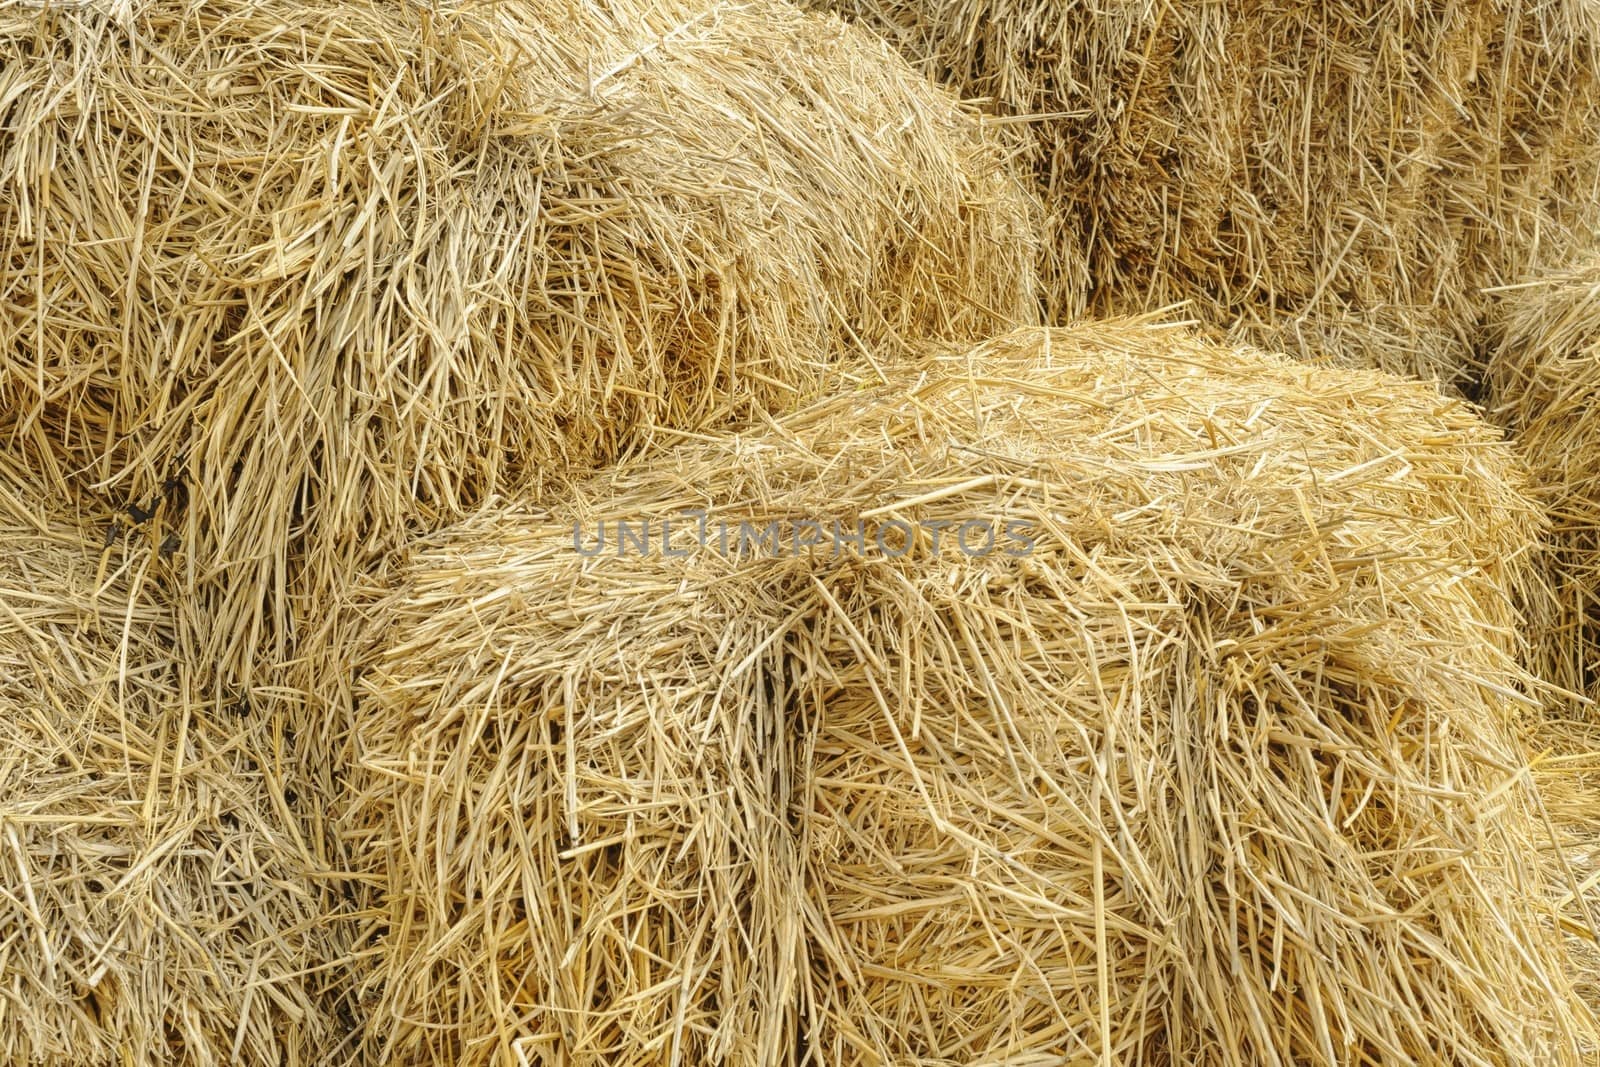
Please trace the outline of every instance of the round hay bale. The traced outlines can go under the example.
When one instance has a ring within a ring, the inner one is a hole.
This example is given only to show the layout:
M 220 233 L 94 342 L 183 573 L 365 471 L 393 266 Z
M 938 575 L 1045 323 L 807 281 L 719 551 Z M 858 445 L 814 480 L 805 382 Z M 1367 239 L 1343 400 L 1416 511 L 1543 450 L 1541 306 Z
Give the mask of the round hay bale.
M 1490 410 L 1511 431 L 1532 475 L 1553 526 L 1545 570 L 1554 598 L 1554 611 L 1541 614 L 1534 636 L 1536 672 L 1574 693 L 1600 695 L 1600 481 L 1600 319 L 1600 256 L 1547 272 L 1543 277 L 1500 293 L 1495 316 L 1495 349 L 1489 365 Z
M 813 6 L 847 13 L 894 41 L 908 57 L 1015 126 L 1051 213 L 1047 246 L 1060 252 L 1051 285 L 1055 315 L 1152 310 L 1182 300 L 1208 325 L 1271 349 L 1474 385 L 1481 377 L 1481 288 L 1517 280 L 1538 256 L 1560 252 L 1573 222 L 1600 201 L 1600 10 L 1589 0 L 1283 4 L 1157 0 L 1111 4 L 1018 0 L 810 0 Z
M 362 685 L 360 784 L 346 830 L 388 893 L 375 1040 L 435 1062 L 484 1062 L 518 1049 L 534 1063 L 1155 1063 L 1587 1063 L 1597 1035 L 1573 988 L 1516 723 L 1528 705 L 1512 593 L 1523 584 L 1541 524 L 1510 451 L 1467 405 L 1378 373 L 1320 369 L 1133 321 L 1063 331 L 1024 331 L 779 418 L 760 430 L 701 439 L 595 476 L 550 510 L 493 511 L 417 545 L 390 605 L 396 628 Z
M 174 657 L 172 616 L 149 582 L 149 553 L 67 509 L 45 505 L 12 454 L 0 456 L 0 968 L 0 1063 L 72 1067 L 243 1064 L 308 1066 L 335 1063 L 351 1029 L 316 873 L 327 869 L 293 830 L 295 806 L 314 802 L 284 787 L 293 746 L 280 727 L 240 707 L 224 708 L 202 698 L 196 678 Z
M 867 33 L 773 0 L 651 0 L 474 2 L 97 0 L 81 4 L 10 4 L 0 14 L 0 397 L 9 423 L 47 426 L 68 472 L 112 491 L 174 538 L 171 572 L 207 603 L 192 655 L 248 682 L 253 652 L 288 655 L 296 601 L 316 613 L 322 575 L 395 547 L 407 533 L 449 520 L 493 492 L 611 457 L 665 426 L 694 428 L 754 410 L 785 407 L 820 386 L 830 364 L 926 338 L 975 338 L 1035 315 L 1036 205 L 978 121 Z

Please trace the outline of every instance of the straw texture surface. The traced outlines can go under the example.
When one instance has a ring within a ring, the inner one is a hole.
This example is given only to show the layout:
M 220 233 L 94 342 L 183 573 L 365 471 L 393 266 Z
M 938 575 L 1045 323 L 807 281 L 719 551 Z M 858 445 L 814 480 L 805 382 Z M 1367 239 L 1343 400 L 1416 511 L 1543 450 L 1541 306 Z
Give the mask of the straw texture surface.
M 1600 408 L 1600 258 L 1589 257 L 1497 294 L 1495 349 L 1490 365 L 1489 404 L 1494 417 L 1509 428 L 1527 463 L 1553 527 L 1543 566 L 1554 609 L 1538 613 L 1535 662 L 1540 675 L 1576 693 L 1594 696 L 1600 664 Z
M 204 697 L 192 671 L 175 656 L 173 614 L 151 574 L 155 553 L 137 538 L 106 530 L 108 515 L 88 502 L 49 501 L 32 484 L 36 471 L 0 452 L 0 1063 L 70 1067 L 263 1064 L 305 1066 L 341 1063 L 354 1024 L 347 1011 L 325 902 L 326 872 L 294 829 L 296 807 L 316 802 L 289 787 L 295 756 L 282 724 L 240 705 L 220 706 Z
M 844 12 L 883 34 L 932 75 L 987 105 L 1018 137 L 1050 210 L 1054 314 L 1150 310 L 1183 299 L 1208 325 L 1273 350 L 1431 377 L 1473 388 L 1481 377 L 1483 288 L 1521 280 L 1529 265 L 1558 254 L 1593 225 L 1600 187 L 1600 11 L 1591 0 L 1415 2 L 1403 0 L 1261 3 L 1254 0 L 1135 0 L 1113 3 L 1046 0 L 813 0 L 813 5 Z

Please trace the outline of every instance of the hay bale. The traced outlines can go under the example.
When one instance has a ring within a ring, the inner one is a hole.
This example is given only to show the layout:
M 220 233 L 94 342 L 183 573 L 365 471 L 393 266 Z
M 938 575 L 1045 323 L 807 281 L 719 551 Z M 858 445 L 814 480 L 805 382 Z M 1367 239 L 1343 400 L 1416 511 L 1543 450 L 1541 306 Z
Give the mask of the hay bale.
M 1052 332 L 1025 331 L 738 434 L 705 438 L 597 476 L 549 511 L 494 511 L 416 546 L 392 603 L 396 631 L 362 686 L 360 785 L 347 830 L 390 894 L 375 1041 L 433 1062 L 487 1062 L 520 1048 L 534 1063 L 1255 1063 L 1585 1063 L 1597 1035 L 1572 990 L 1516 724 L 1526 704 L 1512 591 L 1523 582 L 1540 524 L 1509 451 L 1467 406 L 1377 373 L 1325 371 L 1133 321 Z
M 1600 669 L 1600 415 L 1594 408 L 1600 393 L 1600 256 L 1547 272 L 1540 278 L 1500 293 L 1494 320 L 1494 349 L 1488 375 L 1490 413 L 1513 434 L 1552 522 L 1550 547 L 1544 556 L 1544 572 L 1553 597 L 1553 609 L 1539 613 L 1534 633 L 1535 672 L 1570 691 L 1595 695 Z
M 184 640 L 245 685 L 256 649 L 279 661 L 291 653 L 295 603 L 316 614 L 325 572 L 343 572 L 504 488 L 609 457 L 665 426 L 694 427 L 752 410 L 784 406 L 820 385 L 831 362 L 929 337 L 978 337 L 1033 311 L 1034 205 L 978 122 L 867 34 L 775 1 L 635 0 L 414 4 L 320 0 L 11 4 L 0 12 L 0 394 L 8 424 L 47 426 L 66 470 L 116 493 L 173 545 L 171 573 L 207 607 Z
M 357 713 L 361 760 L 347 834 L 355 860 L 366 859 L 389 925 L 368 1028 L 380 1063 L 779 1064 L 794 1048 L 799 959 L 798 854 L 786 823 L 792 779 L 777 686 L 760 661 L 736 664 L 782 624 L 783 610 L 746 582 L 701 581 L 680 608 L 672 584 L 591 582 L 574 566 L 569 541 L 539 537 L 531 520 L 516 512 L 482 518 L 415 554 L 388 648 L 362 683 L 369 696 Z
M 1600 18 L 1591 0 L 1276 4 L 1158 0 L 1110 4 L 1017 0 L 811 0 L 812 6 L 844 12 L 886 35 L 912 60 L 1016 126 L 1051 211 L 1054 313 L 1145 311 L 1184 299 L 1207 324 L 1272 349 L 1471 384 L 1480 379 L 1480 288 L 1517 280 L 1538 255 L 1558 254 L 1573 221 L 1600 200 Z
M 349 1030 L 317 874 L 324 868 L 292 828 L 294 806 L 315 802 L 283 787 L 294 746 L 279 726 L 242 708 L 223 708 L 205 699 L 192 672 L 173 653 L 173 618 L 150 578 L 149 553 L 83 523 L 96 516 L 45 502 L 28 482 L 35 472 L 0 454 L 0 988 L 0 1061 L 10 1064 L 110 1067 L 240 1064 L 304 1066 L 337 1063 Z

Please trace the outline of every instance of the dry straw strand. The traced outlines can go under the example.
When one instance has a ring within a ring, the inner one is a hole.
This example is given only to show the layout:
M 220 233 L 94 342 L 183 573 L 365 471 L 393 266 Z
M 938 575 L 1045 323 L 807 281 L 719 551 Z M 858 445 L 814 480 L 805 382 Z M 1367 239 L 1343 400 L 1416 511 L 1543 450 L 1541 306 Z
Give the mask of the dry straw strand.
M 1600 732 L 1592 718 L 1575 718 L 1547 715 L 1530 729 L 1526 744 L 1535 755 L 1533 767 L 1544 815 L 1552 830 L 1548 841 L 1550 864 L 1564 876 L 1557 886 L 1557 905 L 1563 913 L 1562 925 L 1577 964 L 1574 981 L 1592 1013 L 1600 1017 L 1600 900 L 1600 835 L 1596 834 L 1594 813 L 1600 793 Z

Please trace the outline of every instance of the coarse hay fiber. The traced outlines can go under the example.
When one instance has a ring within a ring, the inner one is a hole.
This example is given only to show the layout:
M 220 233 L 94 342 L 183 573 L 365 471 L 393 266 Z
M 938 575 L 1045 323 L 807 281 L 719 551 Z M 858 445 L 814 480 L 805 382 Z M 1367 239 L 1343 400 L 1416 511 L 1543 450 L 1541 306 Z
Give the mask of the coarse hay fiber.
M 1592 229 L 1600 192 L 1600 7 L 1591 0 L 1467 0 L 1451 3 L 1368 0 L 1266 4 L 1248 0 L 1136 0 L 1114 3 L 1044 0 L 811 0 L 813 6 L 844 12 L 880 32 L 932 75 L 987 104 L 1018 139 L 1048 203 L 1054 315 L 1148 310 L 1182 300 L 1208 325 L 1272 350 L 1442 379 L 1472 391 L 1481 377 L 1483 288 L 1512 282 Z
M 173 545 L 165 570 L 199 605 L 181 636 L 189 658 L 243 688 L 257 663 L 291 658 L 296 614 L 312 618 L 338 577 L 507 486 L 530 486 L 647 441 L 657 426 L 691 428 L 793 402 L 821 386 L 829 366 L 930 338 L 974 338 L 1035 315 L 1036 204 L 977 120 L 867 33 L 772 0 L 513 0 L 428 4 L 327 0 L 78 2 L 0 6 L 0 434 L 45 429 L 68 481 L 101 487 Z
M 1509 429 L 1529 468 L 1552 525 L 1543 571 L 1555 607 L 1536 616 L 1534 661 L 1538 674 L 1574 693 L 1595 696 L 1600 667 L 1600 407 L 1600 256 L 1590 255 L 1498 293 L 1494 320 L 1494 348 L 1489 367 L 1488 405 L 1493 417 Z
M 329 927 L 325 865 L 295 831 L 294 807 L 314 801 L 287 788 L 294 747 L 281 726 L 240 706 L 222 707 L 203 696 L 191 670 L 175 656 L 172 615 L 151 577 L 153 549 L 136 537 L 104 532 L 107 517 L 92 507 L 48 499 L 32 484 L 38 471 L 0 452 L 0 1063 L 68 1067 L 219 1067 L 234 1064 L 309 1067 L 347 1062 L 353 1025 Z
M 1518 734 L 1535 684 L 1518 666 L 1521 597 L 1542 525 L 1511 451 L 1471 408 L 1417 382 L 1312 366 L 1135 320 L 1027 331 L 889 372 L 888 380 L 762 423 L 624 462 L 541 507 L 499 506 L 413 546 L 385 610 L 395 626 L 359 688 L 359 773 L 344 827 L 387 895 L 388 929 L 369 982 L 371 1043 L 419 1062 L 818 1064 L 1575 1064 L 1591 1062 L 1597 1035 L 1560 925 L 1560 885 Z

